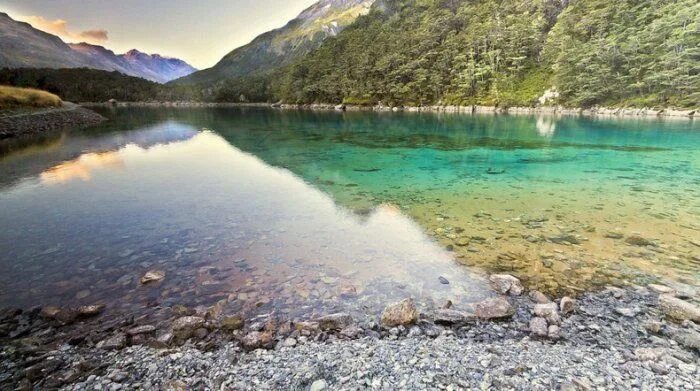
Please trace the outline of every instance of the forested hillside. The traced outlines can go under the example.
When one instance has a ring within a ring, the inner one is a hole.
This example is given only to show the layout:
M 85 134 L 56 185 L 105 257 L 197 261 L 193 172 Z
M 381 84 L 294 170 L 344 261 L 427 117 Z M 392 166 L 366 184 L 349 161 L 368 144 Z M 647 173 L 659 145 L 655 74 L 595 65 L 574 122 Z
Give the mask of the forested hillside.
M 194 90 L 186 87 L 167 86 L 136 77 L 128 76 L 115 71 L 111 72 L 107 71 L 83 68 L 52 69 L 46 68 L 32 68 L 10 69 L 0 69 L 0 84 L 40 89 L 56 94 L 64 100 L 74 102 L 105 102 L 110 99 L 115 99 L 119 101 L 160 101 L 197 100 L 202 97 L 195 94 Z
M 605 0 L 509 0 L 385 0 L 376 2 L 368 15 L 359 18 L 336 37 L 327 39 L 318 49 L 291 65 L 264 75 L 229 80 L 211 96 L 217 100 L 282 100 L 294 103 L 329 102 L 356 104 L 419 105 L 436 104 L 533 105 L 546 90 L 554 86 L 561 94 L 557 102 L 569 106 L 616 105 L 691 107 L 700 103 L 700 1 L 624 0 L 614 2 Z

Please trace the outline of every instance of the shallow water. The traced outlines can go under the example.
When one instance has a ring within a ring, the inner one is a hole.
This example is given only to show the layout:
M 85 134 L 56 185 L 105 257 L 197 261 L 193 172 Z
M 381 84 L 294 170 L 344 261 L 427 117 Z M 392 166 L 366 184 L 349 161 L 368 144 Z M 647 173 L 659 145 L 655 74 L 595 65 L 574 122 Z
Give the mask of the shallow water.
M 489 272 L 506 271 L 522 277 L 527 284 L 552 294 L 571 293 L 611 282 L 663 282 L 696 288 L 700 283 L 700 129 L 693 121 L 560 119 L 549 117 L 479 116 L 400 113 L 328 113 L 242 109 L 120 109 L 104 111 L 113 121 L 99 128 L 49 137 L 34 143 L 0 145 L 0 289 L 0 305 L 108 303 L 110 309 L 136 312 L 178 304 L 207 306 L 225 300 L 227 310 L 300 316 L 337 310 L 376 314 L 387 301 L 412 296 L 426 306 L 451 300 L 461 308 L 492 294 L 484 278 Z M 149 269 L 163 269 L 167 276 L 162 282 L 142 287 L 137 280 Z M 651 246 L 631 246 L 624 239 L 636 234 L 655 243 Z M 450 284 L 439 283 L 442 275 Z

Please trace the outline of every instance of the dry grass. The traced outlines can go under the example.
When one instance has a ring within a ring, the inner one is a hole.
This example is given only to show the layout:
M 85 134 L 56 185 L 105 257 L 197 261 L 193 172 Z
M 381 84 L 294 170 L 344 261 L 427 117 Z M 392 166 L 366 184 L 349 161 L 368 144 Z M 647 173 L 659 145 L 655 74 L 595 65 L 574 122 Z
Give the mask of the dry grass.
M 61 99 L 57 96 L 48 92 L 29 88 L 21 88 L 6 86 L 0 86 L 0 109 L 34 108 L 51 107 L 56 107 L 61 105 L 62 103 Z

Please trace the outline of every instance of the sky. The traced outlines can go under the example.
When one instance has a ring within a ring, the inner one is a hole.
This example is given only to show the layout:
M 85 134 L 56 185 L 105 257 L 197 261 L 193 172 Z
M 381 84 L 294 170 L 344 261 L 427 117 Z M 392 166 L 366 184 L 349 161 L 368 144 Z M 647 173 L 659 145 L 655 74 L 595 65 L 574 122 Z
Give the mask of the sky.
M 200 69 L 211 67 L 226 54 L 235 48 L 244 45 L 263 32 L 282 26 L 317 0 L 67 0 L 0 0 L 0 12 L 6 12 L 14 19 L 28 22 L 35 27 L 59 36 L 67 42 L 88 42 L 104 46 L 120 54 L 134 48 L 147 53 L 154 53 L 182 59 Z

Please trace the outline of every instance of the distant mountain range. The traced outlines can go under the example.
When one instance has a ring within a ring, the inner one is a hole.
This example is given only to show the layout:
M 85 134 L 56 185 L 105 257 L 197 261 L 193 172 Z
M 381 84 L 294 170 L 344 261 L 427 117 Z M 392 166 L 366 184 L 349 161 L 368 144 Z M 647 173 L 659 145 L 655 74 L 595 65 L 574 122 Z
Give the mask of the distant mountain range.
M 163 83 L 188 75 L 197 70 L 180 59 L 164 57 L 157 54 L 150 55 L 134 49 L 124 54 L 118 55 L 112 51 L 101 46 L 84 43 L 68 44 L 62 41 L 59 37 L 39 30 L 26 23 L 16 21 L 4 13 L 0 13 L 0 67 L 17 68 L 76 68 L 83 67 L 111 71 L 117 71 L 126 75 L 139 77 L 156 82 Z
M 222 80 L 259 74 L 286 65 L 318 48 L 326 38 L 335 36 L 352 23 L 361 15 L 367 14 L 375 0 L 321 0 L 304 10 L 301 14 L 281 28 L 267 32 L 259 36 L 247 45 L 237 48 L 222 58 L 214 67 L 194 73 L 175 82 L 179 84 L 211 84 Z

